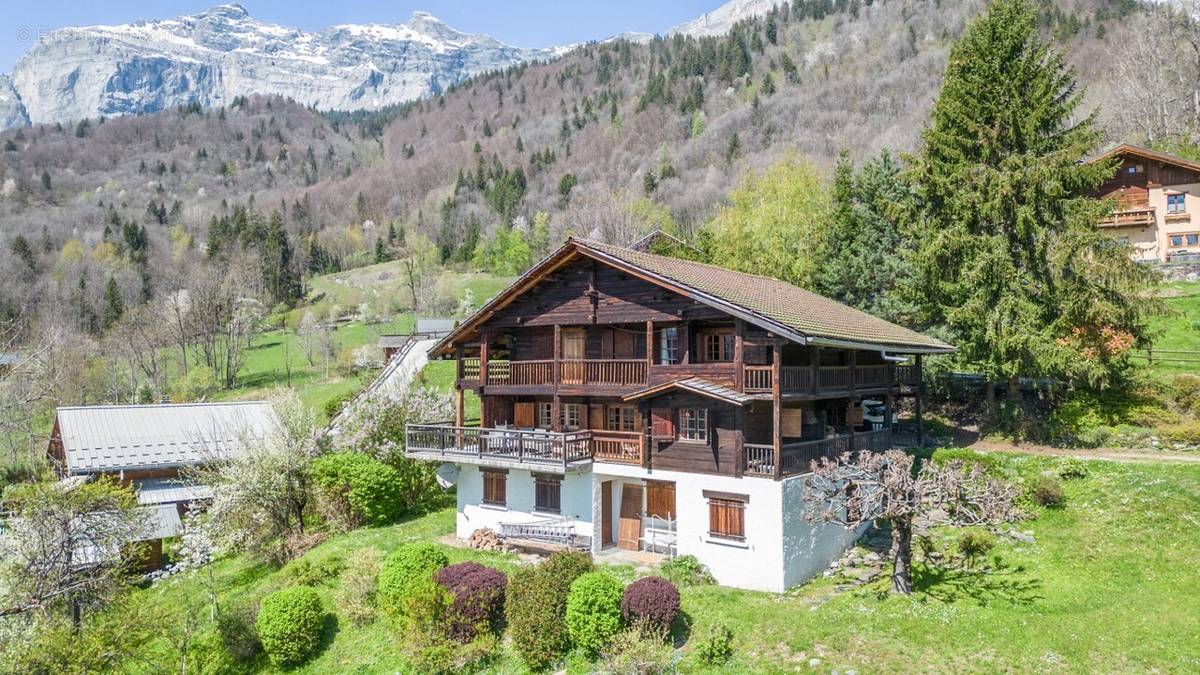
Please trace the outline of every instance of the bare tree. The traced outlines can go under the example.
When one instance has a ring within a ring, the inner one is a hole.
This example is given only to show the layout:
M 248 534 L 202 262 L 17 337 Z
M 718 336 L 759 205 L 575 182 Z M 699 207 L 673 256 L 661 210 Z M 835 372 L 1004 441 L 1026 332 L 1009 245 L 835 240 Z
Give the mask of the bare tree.
M 914 458 L 901 450 L 890 450 L 884 453 L 860 452 L 854 455 L 847 453 L 836 459 L 824 458 L 812 464 L 813 472 L 806 478 L 805 517 L 811 522 L 831 522 L 853 529 L 873 520 L 890 523 L 892 534 L 892 590 L 904 594 L 911 593 L 912 538 L 915 520 L 919 518 L 933 523 L 963 525 L 987 525 L 1014 520 L 1020 516 L 1016 503 L 1019 491 L 1012 483 L 989 475 L 981 463 L 956 460 L 943 463 L 925 462 L 918 473 L 914 471 Z
M 27 337 L 24 321 L 19 319 L 0 327 L 0 429 L 12 464 L 18 464 L 22 456 L 37 446 L 37 426 L 35 422 L 39 404 L 50 399 L 65 376 L 64 370 L 55 367 L 57 360 L 52 358 L 60 341 L 58 332 L 52 329 L 34 337 Z

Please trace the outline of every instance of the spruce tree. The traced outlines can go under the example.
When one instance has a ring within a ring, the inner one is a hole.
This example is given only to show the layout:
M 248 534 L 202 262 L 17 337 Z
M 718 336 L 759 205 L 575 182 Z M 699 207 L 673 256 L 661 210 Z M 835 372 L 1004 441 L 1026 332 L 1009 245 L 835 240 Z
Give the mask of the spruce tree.
M 109 276 L 105 292 L 103 325 L 106 330 L 112 327 L 123 315 L 125 310 L 123 300 L 121 296 L 119 288 L 114 277 Z
M 1053 376 L 1102 387 L 1119 379 L 1129 346 L 1145 338 L 1148 315 L 1156 306 L 1145 293 L 1152 273 L 1131 262 L 1127 249 L 1101 234 L 1096 225 L 1106 206 L 1088 196 L 1115 170 L 1113 164 L 1082 162 L 1101 140 L 1093 114 L 1079 114 L 1083 95 L 1063 55 L 1040 41 L 1035 9 L 1025 0 L 996 0 L 983 16 L 973 22 L 951 52 L 942 87 L 912 173 L 916 207 L 913 222 L 915 280 L 910 299 L 922 305 L 926 322 L 947 327 L 961 359 L 990 378 L 1009 380 L 1012 393 L 1019 376 Z

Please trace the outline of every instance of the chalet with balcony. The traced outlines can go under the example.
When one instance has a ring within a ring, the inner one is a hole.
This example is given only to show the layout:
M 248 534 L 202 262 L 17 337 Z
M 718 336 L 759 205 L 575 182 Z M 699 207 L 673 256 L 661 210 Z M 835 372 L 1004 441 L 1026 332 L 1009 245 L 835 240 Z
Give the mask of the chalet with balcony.
M 408 426 L 407 455 L 440 462 L 439 476 L 458 485 L 458 537 L 486 527 L 516 536 L 556 537 L 602 554 L 610 548 L 694 554 L 707 564 L 722 584 L 779 591 L 822 570 L 855 536 L 840 528 L 803 522 L 803 477 L 814 459 L 860 449 L 881 450 L 895 445 L 893 408 L 898 397 L 915 397 L 919 411 L 922 356 L 953 351 L 950 345 L 774 279 L 590 241 L 570 240 L 431 348 L 430 356 L 457 361 L 457 410 L 454 422 Z M 482 419 L 473 424 L 465 420 L 465 395 L 479 396 Z
M 1102 229 L 1132 247 L 1135 259 L 1164 262 L 1200 254 L 1200 215 L 1194 220 L 1191 215 L 1200 209 L 1200 163 L 1133 145 L 1123 144 L 1097 157 L 1094 161 L 1101 161 L 1115 158 L 1118 163 L 1117 173 L 1097 191 L 1096 197 L 1113 201 L 1113 213 L 1099 224 Z

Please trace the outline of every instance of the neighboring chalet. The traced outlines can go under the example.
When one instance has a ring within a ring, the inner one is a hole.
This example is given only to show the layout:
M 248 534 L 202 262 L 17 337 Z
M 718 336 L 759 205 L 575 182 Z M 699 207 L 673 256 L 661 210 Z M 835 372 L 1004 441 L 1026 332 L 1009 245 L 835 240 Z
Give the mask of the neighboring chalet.
M 443 337 L 455 329 L 456 321 L 451 318 L 438 318 L 418 317 L 415 322 L 415 329 L 412 335 L 391 334 L 383 335 L 378 340 L 378 347 L 383 351 L 385 363 L 390 362 L 395 355 L 405 348 L 408 343 L 415 337 Z
M 1096 197 L 1116 201 L 1113 215 L 1100 223 L 1101 228 L 1133 248 L 1133 256 L 1136 260 L 1165 262 L 1190 254 L 1200 254 L 1200 214 L 1193 220 L 1193 213 L 1200 209 L 1200 163 L 1133 145 L 1122 144 L 1091 160 L 1099 161 L 1115 158 L 1119 162 L 1116 174 L 1097 191 Z
M 724 585 L 779 591 L 819 572 L 857 536 L 840 526 L 807 524 L 802 516 L 803 479 L 811 460 L 852 450 L 892 448 L 892 410 L 897 396 L 919 396 L 922 354 L 950 353 L 952 346 L 777 280 L 590 241 L 569 240 L 433 347 L 429 355 L 457 359 L 456 418 L 453 423 L 408 425 L 408 456 L 444 462 L 438 475 L 457 484 L 457 536 L 465 538 L 484 526 L 508 536 L 548 539 L 587 546 L 597 555 L 609 547 L 696 555 Z M 475 427 L 464 419 L 463 393 L 468 389 L 481 397 L 482 421 Z M 871 422 L 862 404 L 886 409 Z
M 182 517 L 191 502 L 212 499 L 211 488 L 181 481 L 181 471 L 206 461 L 238 452 L 248 439 L 264 437 L 279 422 L 270 404 L 265 402 L 213 403 L 58 407 L 47 452 L 60 478 L 111 476 L 134 488 L 141 507 L 152 511 L 151 531 L 146 533 L 146 541 L 150 542 L 148 568 L 161 566 L 162 539 L 179 533 Z

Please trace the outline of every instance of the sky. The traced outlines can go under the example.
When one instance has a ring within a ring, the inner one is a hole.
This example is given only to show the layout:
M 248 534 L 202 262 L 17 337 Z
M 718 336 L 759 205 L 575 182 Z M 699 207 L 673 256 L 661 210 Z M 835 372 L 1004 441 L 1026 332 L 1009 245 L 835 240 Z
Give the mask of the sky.
M 240 0 L 253 19 L 313 31 L 338 23 L 399 23 L 407 20 L 414 10 L 426 10 L 458 30 L 488 34 L 504 42 L 523 47 L 542 47 L 598 39 L 627 31 L 662 32 L 675 24 L 694 18 L 723 4 L 723 0 L 509 0 L 505 1 L 465 0 L 378 1 L 366 0 L 308 1 L 300 0 Z M 108 0 L 101 2 L 40 2 L 4 0 L 0 4 L 0 30 L 12 32 L 0 37 L 0 73 L 7 73 L 22 54 L 36 41 L 37 36 L 59 27 L 127 23 L 141 19 L 157 19 L 199 13 L 222 0 Z

